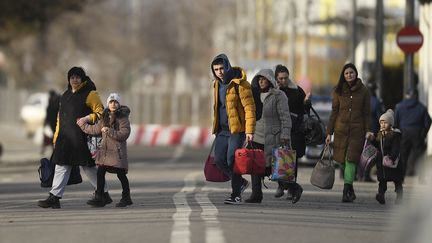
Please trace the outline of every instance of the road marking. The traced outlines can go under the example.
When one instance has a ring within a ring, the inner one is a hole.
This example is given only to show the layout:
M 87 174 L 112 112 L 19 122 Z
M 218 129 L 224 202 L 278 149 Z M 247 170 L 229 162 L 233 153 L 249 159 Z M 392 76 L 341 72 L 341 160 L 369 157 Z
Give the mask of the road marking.
M 190 223 L 189 217 L 192 211 L 188 204 L 187 199 L 187 195 L 191 193 L 195 190 L 195 178 L 200 172 L 195 172 L 187 175 L 184 180 L 185 184 L 181 191 L 173 195 L 173 200 L 176 207 L 176 213 L 174 213 L 172 218 L 174 222 L 173 227 L 171 234 L 171 238 L 170 243 L 191 243 Z
M 188 174 L 184 179 L 185 186 L 173 196 L 173 200 L 176 207 L 176 211 L 172 217 L 174 222 L 171 234 L 170 242 L 191 243 L 190 218 L 192 211 L 187 201 L 187 196 L 195 191 L 196 185 L 196 179 L 199 175 L 203 175 L 201 171 L 197 171 Z M 225 239 L 217 217 L 218 213 L 218 209 L 213 205 L 208 196 L 209 192 L 213 188 L 203 187 L 202 191 L 195 193 L 195 199 L 202 209 L 201 218 L 204 222 L 206 227 L 205 236 L 206 243 L 226 243 Z
M 201 217 L 204 221 L 206 226 L 206 243 L 226 243 L 222 230 L 219 226 L 219 222 L 217 217 L 218 213 L 218 209 L 213 205 L 208 197 L 208 192 L 200 192 L 195 195 L 195 199 L 200 205 L 202 209 Z M 204 187 L 202 191 L 208 191 L 208 188 Z

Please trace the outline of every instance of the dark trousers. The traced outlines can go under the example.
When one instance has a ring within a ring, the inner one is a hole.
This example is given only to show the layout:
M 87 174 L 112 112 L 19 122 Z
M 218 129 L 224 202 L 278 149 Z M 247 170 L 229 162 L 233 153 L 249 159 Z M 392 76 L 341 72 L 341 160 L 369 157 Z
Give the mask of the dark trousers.
M 404 175 L 413 175 L 416 173 L 416 169 L 417 163 L 419 159 L 423 152 L 423 147 L 424 140 L 421 136 L 421 131 L 418 129 L 402 129 L 401 150 L 401 159 L 404 166 Z
M 221 169 L 227 176 L 231 177 L 231 182 L 232 192 L 231 197 L 235 197 L 240 196 L 241 192 L 241 188 L 243 181 L 242 176 L 233 172 L 233 168 L 235 160 L 235 150 L 242 147 L 244 143 L 245 139 L 245 133 L 238 133 L 226 135 L 220 133 L 216 135 L 215 142 L 215 163 L 219 169 Z
M 130 193 L 129 183 L 128 179 L 126 175 L 126 170 L 122 169 L 115 168 L 114 171 L 117 175 L 117 176 L 121 183 L 122 187 L 122 196 L 126 195 Z M 97 188 L 96 192 L 103 195 L 105 183 L 105 176 L 107 171 L 107 167 L 99 166 L 97 172 Z
M 263 175 L 251 175 L 252 194 L 254 196 L 258 196 L 262 195 L 262 186 L 261 181 L 263 177 Z M 264 145 L 259 143 L 253 142 L 253 141 L 247 145 L 248 148 L 252 148 L 264 150 Z
M 380 182 L 379 180 L 379 185 L 378 192 L 384 194 L 387 190 L 387 181 L 385 180 L 381 180 Z M 401 193 L 403 190 L 402 181 L 394 181 L 395 188 L 395 192 L 397 193 Z

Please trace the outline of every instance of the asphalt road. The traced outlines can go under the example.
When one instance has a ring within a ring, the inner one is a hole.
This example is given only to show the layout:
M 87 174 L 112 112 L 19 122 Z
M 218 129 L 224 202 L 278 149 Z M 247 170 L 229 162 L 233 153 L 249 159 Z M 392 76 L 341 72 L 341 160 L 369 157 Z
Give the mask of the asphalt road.
M 400 237 L 401 226 L 394 226 L 395 222 L 405 222 L 399 217 L 407 218 L 402 213 L 412 200 L 417 201 L 423 199 L 425 193 L 430 194 L 430 188 L 416 184 L 415 178 L 408 178 L 405 184 L 405 196 L 404 205 L 394 205 L 395 194 L 392 190 L 394 186 L 389 184 L 386 206 L 378 204 L 374 198 L 378 185 L 374 183 L 355 183 L 357 199 L 354 203 L 341 203 L 343 181 L 337 178 L 333 190 L 321 190 L 310 185 L 309 178 L 312 167 L 301 167 L 299 171 L 299 181 L 304 189 L 303 196 L 297 204 L 293 204 L 284 198 L 278 199 L 272 197 L 277 184 L 267 180 L 268 189 L 264 189 L 264 201 L 260 204 L 224 205 L 223 201 L 230 193 L 230 183 L 205 183 L 202 171 L 203 163 L 207 155 L 207 149 L 130 147 L 130 170 L 129 177 L 134 204 L 129 208 L 119 209 L 113 206 L 121 197 L 121 187 L 115 175 L 108 174 L 107 178 L 114 203 L 102 208 L 92 208 L 86 204 L 93 191 L 85 176 L 82 184 L 67 187 L 64 197 L 61 201 L 61 209 L 42 209 L 37 206 L 37 200 L 46 199 L 49 190 L 39 187 L 36 163 L 12 164 L 0 164 L 0 243 L 39 242 L 43 243 L 58 242 L 196 242 L 216 243 L 233 242 L 362 242 L 393 242 Z M 242 197 L 247 198 L 251 192 L 249 187 Z

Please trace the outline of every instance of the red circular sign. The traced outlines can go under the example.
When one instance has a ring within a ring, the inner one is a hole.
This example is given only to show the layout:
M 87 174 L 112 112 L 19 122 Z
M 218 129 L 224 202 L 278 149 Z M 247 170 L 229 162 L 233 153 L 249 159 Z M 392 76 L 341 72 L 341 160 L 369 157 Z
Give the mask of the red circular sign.
M 422 34 L 417 27 L 411 26 L 407 26 L 403 28 L 397 33 L 397 43 L 403 52 L 408 54 L 413 53 L 420 49 L 423 43 L 423 36 Z

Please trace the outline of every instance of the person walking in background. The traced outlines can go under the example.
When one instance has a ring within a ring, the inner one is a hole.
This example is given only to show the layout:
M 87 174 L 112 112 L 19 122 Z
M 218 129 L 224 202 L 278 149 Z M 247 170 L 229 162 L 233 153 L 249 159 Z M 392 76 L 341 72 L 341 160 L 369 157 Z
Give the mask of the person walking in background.
M 306 95 L 303 89 L 292 81 L 289 77 L 289 70 L 284 65 L 277 65 L 275 69 L 275 77 L 279 87 L 286 95 L 288 99 L 288 105 L 292 123 L 291 134 L 291 143 L 292 147 L 296 152 L 296 160 L 300 159 L 305 153 L 306 144 L 305 135 L 302 131 L 301 127 L 303 122 L 303 118 L 306 109 L 310 109 L 310 101 L 308 95 Z M 288 194 L 287 199 L 295 203 L 300 199 L 303 190 L 301 186 L 298 184 L 278 182 L 278 187 L 274 196 L 278 198 L 284 196 L 284 189 L 288 189 Z M 297 165 L 296 167 L 296 177 L 297 175 Z
M 96 164 L 98 165 L 97 176 L 97 187 L 95 195 L 95 200 L 91 202 L 91 205 L 97 207 L 102 207 L 106 205 L 104 194 L 105 180 L 105 176 L 106 172 L 115 173 L 120 181 L 122 186 L 122 197 L 119 203 L 116 204 L 116 207 L 125 207 L 132 204 L 130 193 L 129 181 L 126 175 L 128 171 L 128 165 L 127 146 L 126 141 L 129 136 L 131 131 L 129 119 L 130 109 L 126 106 L 120 104 L 120 96 L 116 93 L 111 93 L 107 99 L 107 108 L 103 111 L 102 118 L 94 125 L 88 124 L 88 118 L 86 117 L 82 118 L 77 121 L 78 126 L 87 134 L 96 135 L 102 134 L 102 139 L 101 146 L 96 156 Z
M 403 180 L 403 168 L 402 163 L 398 163 L 396 168 L 387 167 L 383 162 L 383 158 L 386 156 L 394 162 L 399 161 L 400 155 L 401 133 L 399 129 L 393 129 L 394 119 L 394 113 L 390 108 L 379 118 L 380 126 L 380 130 L 373 142 L 373 144 L 378 150 L 378 154 L 376 162 L 377 171 L 377 175 L 379 183 L 378 192 L 376 195 L 376 200 L 381 204 L 385 204 L 385 193 L 387 189 L 387 181 L 394 181 L 396 196 L 396 204 L 401 203 L 403 195 L 403 188 L 402 184 Z M 373 137 L 369 138 L 373 140 Z
M 400 129 L 402 133 L 401 152 L 401 157 L 404 168 L 404 174 L 410 176 L 416 175 L 417 164 L 420 157 L 424 152 L 426 137 L 431 125 L 431 118 L 426 108 L 418 99 L 418 91 L 414 89 L 409 89 L 405 96 L 405 99 L 396 105 L 395 110 L 395 122 L 394 127 Z
M 370 128 L 372 133 L 377 134 L 380 130 L 380 124 L 379 120 L 384 111 L 382 103 L 378 98 L 376 94 L 376 85 L 373 83 L 368 83 L 368 85 L 367 85 L 370 95 L 371 116 L 371 123 Z
M 48 94 L 48 105 L 46 109 L 46 114 L 44 122 L 44 127 L 48 125 L 51 131 L 51 135 L 55 133 L 57 118 L 58 113 L 59 109 L 60 99 L 60 95 L 54 90 L 50 90 Z M 52 141 L 52 137 L 50 137 L 44 132 L 42 145 L 42 149 L 41 154 L 44 154 L 47 146 L 51 146 L 53 145 Z
M 353 202 L 356 198 L 353 186 L 353 183 L 356 171 L 356 165 L 360 159 L 360 157 L 363 147 L 365 137 L 373 136 L 370 130 L 370 99 L 369 92 L 358 77 L 358 73 L 354 63 L 345 64 L 340 74 L 339 81 L 332 94 L 332 108 L 326 133 L 326 144 L 330 143 L 332 134 L 334 134 L 334 150 L 333 159 L 338 162 L 344 164 L 344 187 L 343 191 L 342 202 Z
M 284 145 L 292 146 L 290 137 L 291 129 L 291 120 L 289 112 L 288 102 L 287 98 L 282 91 L 278 90 L 272 69 L 262 69 L 256 74 L 251 83 L 256 109 L 256 126 L 253 140 L 249 146 L 255 148 L 264 150 L 266 162 L 266 171 L 271 171 L 272 155 L 272 149 Z M 263 197 L 261 182 L 263 175 L 251 175 L 252 181 L 252 193 L 249 198 L 244 201 L 248 203 L 259 203 L 262 201 Z M 297 190 L 300 194 L 294 203 L 300 198 L 301 192 Z
M 239 67 L 232 67 L 227 56 L 223 53 L 214 58 L 211 64 L 211 69 L 214 76 L 213 86 L 214 90 L 214 116 L 212 133 L 216 135 L 215 140 L 215 163 L 225 174 L 231 178 L 232 194 L 223 202 L 226 204 L 241 204 L 241 194 L 250 183 L 239 175 L 233 172 L 235 150 L 243 146 L 245 141 L 252 141 L 256 123 L 255 114 L 255 106 L 250 85 L 246 78 L 246 73 Z
M 103 111 L 103 105 L 97 92 L 95 85 L 85 72 L 81 67 L 72 67 L 67 74 L 67 78 L 68 82 L 67 89 L 62 95 L 60 99 L 60 107 L 53 140 L 54 144 L 54 149 L 51 160 L 56 166 L 51 190 L 47 199 L 38 201 L 38 206 L 45 208 L 60 208 L 60 200 L 62 197 L 73 166 L 80 166 L 86 174 L 95 189 L 97 186 L 97 170 L 87 145 L 87 135 L 77 126 L 76 122 L 78 118 L 85 117 L 91 122 L 95 122 L 101 115 Z M 109 203 L 113 202 L 105 188 L 104 192 L 105 202 Z

